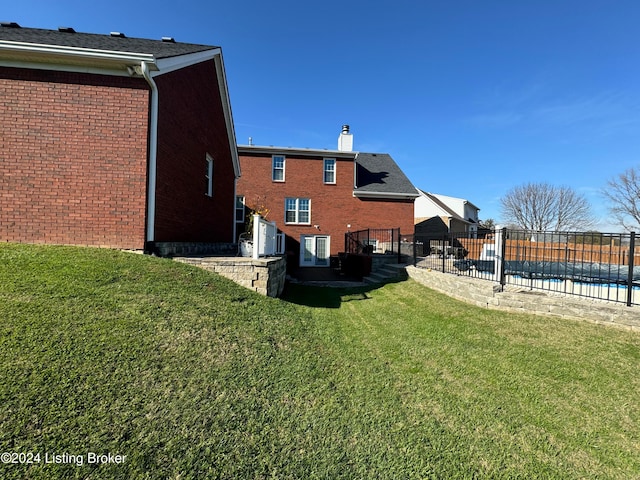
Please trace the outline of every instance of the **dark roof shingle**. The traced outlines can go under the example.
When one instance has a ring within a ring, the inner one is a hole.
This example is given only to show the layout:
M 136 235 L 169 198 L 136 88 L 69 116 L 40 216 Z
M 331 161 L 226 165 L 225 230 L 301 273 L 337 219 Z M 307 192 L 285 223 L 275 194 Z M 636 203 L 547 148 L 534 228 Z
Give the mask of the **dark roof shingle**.
M 157 59 L 167 58 L 214 49 L 219 47 L 204 45 L 126 37 L 86 33 L 71 33 L 62 31 L 31 28 L 11 27 L 4 24 L 0 28 L 0 41 L 22 42 L 34 44 L 73 47 L 97 50 L 150 54 Z
M 392 158 L 390 155 L 379 153 L 358 153 L 356 157 L 356 192 L 364 192 L 373 194 L 377 193 L 384 194 L 400 194 L 417 197 L 418 194 L 414 186 Z

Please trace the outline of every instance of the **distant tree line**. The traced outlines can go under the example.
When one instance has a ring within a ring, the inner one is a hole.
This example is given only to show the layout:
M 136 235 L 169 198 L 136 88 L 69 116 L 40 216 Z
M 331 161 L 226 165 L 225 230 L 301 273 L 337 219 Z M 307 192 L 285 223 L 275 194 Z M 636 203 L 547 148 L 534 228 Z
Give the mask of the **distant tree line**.
M 604 235 L 592 230 L 596 222 L 591 206 L 586 197 L 568 186 L 557 186 L 547 183 L 536 183 L 530 182 L 512 188 L 500 200 L 502 221 L 511 227 L 533 232 L 572 232 L 583 231 L 587 233 L 572 236 L 574 243 L 584 243 L 605 245 L 615 243 L 611 236 Z M 608 202 L 612 218 L 626 231 L 640 231 L 640 166 L 629 169 L 609 180 L 601 193 Z M 481 228 L 493 229 L 496 225 L 492 218 L 479 223 Z

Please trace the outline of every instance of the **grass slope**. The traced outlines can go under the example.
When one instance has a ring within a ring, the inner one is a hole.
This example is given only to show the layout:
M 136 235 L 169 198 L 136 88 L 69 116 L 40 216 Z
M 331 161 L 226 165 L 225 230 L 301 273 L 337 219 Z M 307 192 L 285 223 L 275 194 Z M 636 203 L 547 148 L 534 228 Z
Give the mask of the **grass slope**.
M 639 334 L 584 323 L 482 310 L 454 301 L 410 281 L 373 289 L 340 290 L 291 286 L 284 300 L 264 298 L 215 275 L 168 260 L 97 249 L 8 245 L 0 245 L 0 452 L 40 452 L 42 462 L 29 465 L 0 464 L 1 479 L 138 478 L 635 478 L 640 477 Z M 127 455 L 124 464 L 86 464 L 87 452 Z M 45 453 L 83 455 L 84 464 L 44 464 Z

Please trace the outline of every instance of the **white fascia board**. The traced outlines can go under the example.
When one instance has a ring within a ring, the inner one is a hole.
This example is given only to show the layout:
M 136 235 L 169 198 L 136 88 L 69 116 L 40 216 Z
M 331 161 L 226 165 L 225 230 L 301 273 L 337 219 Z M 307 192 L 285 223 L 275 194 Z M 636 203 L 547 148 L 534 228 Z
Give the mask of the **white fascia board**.
M 220 95 L 223 106 L 225 121 L 229 144 L 234 170 L 234 174 L 236 179 L 241 176 L 241 170 L 237 146 L 234 123 L 232 113 L 226 74 L 221 49 L 217 49 L 217 53 L 215 57 L 216 69 Z M 234 200 L 235 203 L 235 195 Z
M 406 193 L 382 192 L 363 191 L 353 190 L 353 196 L 359 198 L 370 198 L 393 199 L 414 199 L 418 197 L 418 194 Z
M 172 57 L 158 59 L 156 62 L 159 72 L 155 72 L 153 76 L 156 76 L 164 73 L 168 73 L 193 65 L 206 61 L 214 59 L 217 55 L 221 55 L 221 48 L 213 48 L 211 49 L 190 54 L 179 55 Z

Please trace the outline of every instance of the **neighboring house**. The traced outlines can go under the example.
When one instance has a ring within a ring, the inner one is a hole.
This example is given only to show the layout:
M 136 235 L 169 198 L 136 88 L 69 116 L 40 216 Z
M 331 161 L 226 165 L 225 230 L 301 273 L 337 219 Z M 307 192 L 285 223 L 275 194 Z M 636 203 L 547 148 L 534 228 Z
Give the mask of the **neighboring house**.
M 155 242 L 234 242 L 235 181 L 240 171 L 221 48 L 176 42 L 171 38 L 156 40 L 129 38 L 119 32 L 106 35 L 79 33 L 68 27 L 56 31 L 25 28 L 13 23 L 0 24 L 0 241 L 100 246 L 153 251 Z
M 464 199 L 431 193 L 418 189 L 419 196 L 415 202 L 415 231 L 417 235 L 440 235 L 450 233 L 463 233 L 476 234 L 478 230 L 478 213 L 480 209 L 470 202 Z
M 413 202 L 418 195 L 414 187 L 389 154 L 352 152 L 353 138 L 346 125 L 338 138 L 338 150 L 322 150 L 241 145 L 238 149 L 243 175 L 237 186 L 237 211 L 238 231 L 241 231 L 247 210 L 269 210 L 268 219 L 275 222 L 286 235 L 286 250 L 296 256 L 300 266 L 329 266 L 329 256 L 344 251 L 345 232 L 369 228 L 400 228 L 402 233 L 413 234 Z

